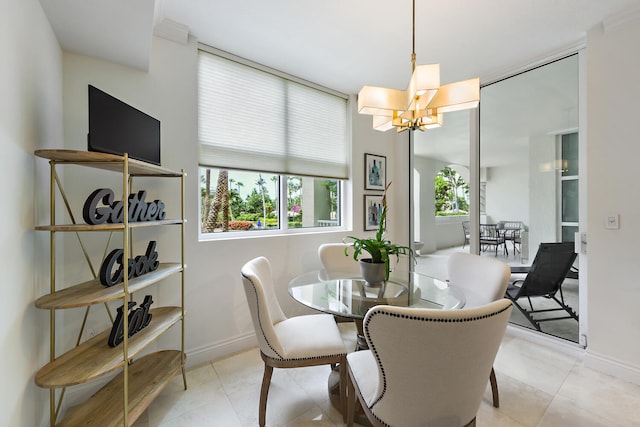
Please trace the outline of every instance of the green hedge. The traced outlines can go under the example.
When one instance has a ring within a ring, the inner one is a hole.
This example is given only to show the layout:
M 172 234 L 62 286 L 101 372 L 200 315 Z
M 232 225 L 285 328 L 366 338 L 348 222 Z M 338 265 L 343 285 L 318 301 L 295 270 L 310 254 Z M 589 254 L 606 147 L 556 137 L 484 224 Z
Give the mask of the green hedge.
M 461 211 L 456 213 L 452 212 L 442 212 L 438 211 L 440 212 L 436 212 L 436 216 L 468 216 L 468 212 Z

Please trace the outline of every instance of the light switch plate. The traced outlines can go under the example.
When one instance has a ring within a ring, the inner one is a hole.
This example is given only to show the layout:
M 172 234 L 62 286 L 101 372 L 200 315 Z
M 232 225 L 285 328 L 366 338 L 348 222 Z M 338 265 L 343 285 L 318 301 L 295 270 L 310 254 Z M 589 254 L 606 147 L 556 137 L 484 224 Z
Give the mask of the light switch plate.
M 619 214 L 614 214 L 612 215 L 608 215 L 605 219 L 605 228 L 608 229 L 619 229 Z

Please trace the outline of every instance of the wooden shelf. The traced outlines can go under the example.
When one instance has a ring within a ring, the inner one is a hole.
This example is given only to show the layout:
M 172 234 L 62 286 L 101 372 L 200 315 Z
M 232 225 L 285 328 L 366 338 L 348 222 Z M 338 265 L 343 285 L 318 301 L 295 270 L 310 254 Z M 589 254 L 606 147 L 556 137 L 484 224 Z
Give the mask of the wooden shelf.
M 109 287 L 105 287 L 98 278 L 77 285 L 62 289 L 53 293 L 42 296 L 35 301 L 35 307 L 43 309 L 65 309 L 83 307 L 106 302 L 124 297 L 124 288 L 122 283 Z M 128 281 L 128 289 L 129 293 L 134 293 L 183 270 L 180 263 L 160 263 L 157 269 L 140 277 L 133 278 Z
M 35 155 L 39 157 L 51 160 L 57 163 L 76 164 L 106 170 L 123 173 L 124 156 L 96 152 L 56 149 L 43 149 L 35 151 Z M 129 158 L 128 163 L 128 175 L 135 176 L 166 177 L 180 177 L 183 173 L 174 171 L 145 162 Z
M 123 343 L 115 347 L 110 347 L 107 342 L 111 330 L 106 330 L 67 352 L 41 368 L 35 376 L 35 383 L 39 386 L 45 388 L 59 388 L 83 383 L 98 378 L 124 365 L 123 348 Z M 127 359 L 131 359 L 141 351 L 150 343 L 182 318 L 182 309 L 178 307 L 159 307 L 148 311 L 153 315 L 149 325 L 129 338 Z
M 165 350 L 148 355 L 134 361 L 128 368 L 128 410 L 128 421 L 131 425 L 145 410 L 153 400 L 165 387 L 173 376 L 179 372 L 181 365 L 181 352 L 176 350 Z M 124 379 L 121 372 L 85 402 L 69 410 L 58 426 L 121 426 L 123 422 L 123 389 Z
M 42 231 L 76 232 L 87 231 L 120 231 L 124 230 L 124 224 L 122 223 L 114 224 L 108 223 L 96 225 L 86 224 L 71 224 L 49 225 L 40 225 L 35 227 L 35 230 Z M 178 224 L 182 224 L 182 219 L 164 219 L 166 220 L 152 221 L 130 222 L 128 224 L 129 228 L 140 228 L 154 226 Z
M 98 279 L 72 284 L 67 283 L 59 290 L 56 278 L 56 258 L 54 253 L 49 254 L 51 269 L 49 277 L 49 293 L 35 300 L 35 307 L 48 310 L 57 310 L 87 307 L 86 319 L 91 305 L 121 300 L 118 305 L 129 302 L 134 294 L 173 275 L 180 276 L 180 302 L 178 307 L 162 306 L 160 302 L 148 311 L 152 318 L 148 325 L 114 348 L 108 345 L 111 328 L 71 348 L 56 349 L 56 334 L 63 329 L 56 325 L 57 314 L 52 311 L 49 317 L 50 333 L 50 361 L 36 373 L 34 380 L 37 386 L 49 389 L 49 426 L 70 425 L 129 426 L 136 420 L 176 373 L 181 370 L 184 376 L 184 324 L 181 329 L 179 350 L 162 350 L 143 357 L 140 353 L 171 327 L 184 319 L 184 267 L 185 214 L 184 199 L 186 174 L 182 171 L 178 172 L 145 162 L 118 155 L 95 152 L 60 149 L 35 150 L 35 156 L 49 160 L 50 176 L 50 200 L 51 218 L 49 224 L 36 226 L 35 230 L 49 231 L 52 246 L 60 232 L 75 232 L 87 262 L 91 268 L 91 258 L 98 251 L 88 251 L 84 245 L 82 232 L 108 232 L 122 235 L 122 241 L 127 243 L 127 236 L 133 240 L 134 234 L 130 230 L 150 227 L 179 225 L 181 254 L 179 263 L 160 263 L 156 270 L 128 280 L 126 290 L 123 282 L 107 288 Z M 74 217 L 57 169 L 67 165 L 94 168 L 112 172 L 121 175 L 122 195 L 128 194 L 127 188 L 132 189 L 135 177 L 152 178 L 178 178 L 180 182 L 180 219 L 172 218 L 155 221 L 140 221 L 117 224 L 54 224 L 56 216 L 64 211 L 70 219 Z M 73 409 L 63 406 L 64 388 L 102 378 L 109 374 L 114 377 L 94 395 Z M 57 207 L 55 201 L 57 188 L 64 203 Z M 56 413 L 68 413 L 62 421 Z M 138 305 L 144 301 L 137 299 Z

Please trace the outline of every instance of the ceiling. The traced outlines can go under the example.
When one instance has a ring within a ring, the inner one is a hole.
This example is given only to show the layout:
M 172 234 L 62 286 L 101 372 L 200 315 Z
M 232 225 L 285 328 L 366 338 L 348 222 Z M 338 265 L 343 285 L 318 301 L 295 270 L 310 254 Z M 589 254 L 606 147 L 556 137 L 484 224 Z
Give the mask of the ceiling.
M 153 32 L 181 42 L 190 34 L 200 42 L 347 94 L 356 94 L 364 84 L 405 89 L 411 73 L 412 23 L 410 0 L 325 0 L 312 2 L 303 0 L 135 0 L 40 0 L 63 49 L 143 69 L 148 69 Z M 638 0 L 520 0 L 445 1 L 416 0 L 416 44 L 417 64 L 439 63 L 442 84 L 477 77 L 486 83 L 546 58 L 579 46 L 584 43 L 586 32 L 605 20 L 638 6 Z M 455 119 L 445 115 L 445 126 L 454 129 Z M 427 138 L 436 139 L 441 134 L 435 132 Z

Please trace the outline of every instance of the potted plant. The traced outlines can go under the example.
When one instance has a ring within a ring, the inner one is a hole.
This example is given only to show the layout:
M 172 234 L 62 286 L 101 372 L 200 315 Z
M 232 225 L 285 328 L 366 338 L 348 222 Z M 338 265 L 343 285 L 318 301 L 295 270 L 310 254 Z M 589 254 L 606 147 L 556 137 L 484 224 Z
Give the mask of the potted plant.
M 353 258 L 360 263 L 361 271 L 364 279 L 367 284 L 371 286 L 378 285 L 388 280 L 390 272 L 390 257 L 395 255 L 397 260 L 400 255 L 407 255 L 413 259 L 413 251 L 410 247 L 393 244 L 390 240 L 383 239 L 386 229 L 386 220 L 387 210 L 386 195 L 391 182 L 386 187 L 382 199 L 382 209 L 379 217 L 378 228 L 374 238 L 360 238 L 352 236 L 347 236 L 343 241 L 352 245 L 353 251 Z M 368 253 L 371 257 L 359 259 L 359 256 L 364 252 Z M 345 256 L 350 256 L 350 250 L 348 246 L 345 250 Z

